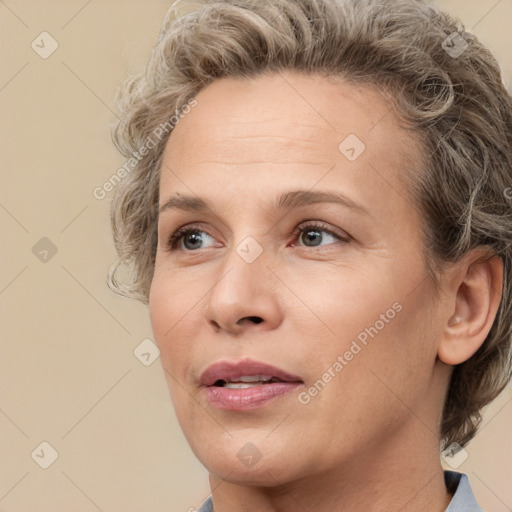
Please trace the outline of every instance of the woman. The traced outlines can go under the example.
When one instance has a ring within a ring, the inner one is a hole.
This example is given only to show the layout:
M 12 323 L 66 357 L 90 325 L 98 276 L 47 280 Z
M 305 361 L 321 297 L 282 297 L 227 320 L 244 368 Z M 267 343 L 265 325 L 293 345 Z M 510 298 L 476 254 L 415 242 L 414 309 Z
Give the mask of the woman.
M 194 453 L 209 472 L 212 495 L 203 505 L 200 512 L 308 510 L 479 511 L 466 475 L 441 469 L 439 448 L 457 456 L 477 432 L 481 409 L 502 391 L 511 377 L 512 213 L 509 193 L 512 164 L 512 98 L 503 85 L 498 64 L 478 39 L 459 29 L 456 21 L 423 1 L 329 0 L 231 0 L 190 7 L 184 15 L 170 9 L 145 73 L 126 81 L 118 96 L 121 121 L 114 129 L 115 144 L 134 164 L 112 202 L 112 227 L 120 258 L 109 274 L 112 289 L 148 304 L 153 330 L 179 422 Z M 133 280 L 127 285 L 116 280 L 116 270 L 123 262 L 133 264 Z

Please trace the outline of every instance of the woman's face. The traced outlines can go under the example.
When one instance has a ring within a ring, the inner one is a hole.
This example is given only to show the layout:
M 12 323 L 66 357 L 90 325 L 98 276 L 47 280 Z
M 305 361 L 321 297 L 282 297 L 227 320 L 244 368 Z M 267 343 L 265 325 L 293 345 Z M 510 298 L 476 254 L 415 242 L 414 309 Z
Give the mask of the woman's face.
M 168 140 L 161 173 L 160 198 L 159 239 L 150 298 L 150 317 L 179 422 L 195 454 L 210 472 L 233 482 L 273 485 L 336 468 L 370 464 L 413 439 L 433 439 L 446 379 L 436 360 L 439 310 L 426 273 L 420 217 L 398 177 L 406 172 L 404 154 L 418 161 L 419 150 L 410 133 L 400 128 L 390 107 L 377 90 L 284 72 L 251 80 L 219 79 L 197 95 L 197 104 L 179 123 Z M 168 243 L 179 227 L 192 231 Z

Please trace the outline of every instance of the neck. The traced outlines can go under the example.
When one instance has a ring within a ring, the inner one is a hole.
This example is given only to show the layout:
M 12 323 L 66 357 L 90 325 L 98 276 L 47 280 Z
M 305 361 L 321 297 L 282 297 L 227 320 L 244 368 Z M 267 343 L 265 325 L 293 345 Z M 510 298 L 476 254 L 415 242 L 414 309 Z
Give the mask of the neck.
M 210 475 L 214 512 L 247 512 L 257 510 L 261 512 L 282 512 L 292 510 L 313 510 L 320 512 L 364 510 L 368 512 L 396 511 L 405 512 L 444 512 L 452 499 L 445 486 L 443 470 L 440 463 L 438 438 L 416 418 L 412 418 L 409 426 L 404 426 L 405 431 L 379 443 L 378 448 L 363 449 L 349 460 L 319 472 L 310 467 L 300 478 L 288 481 L 276 470 L 268 468 L 268 479 L 260 485 L 246 485 L 235 483 Z

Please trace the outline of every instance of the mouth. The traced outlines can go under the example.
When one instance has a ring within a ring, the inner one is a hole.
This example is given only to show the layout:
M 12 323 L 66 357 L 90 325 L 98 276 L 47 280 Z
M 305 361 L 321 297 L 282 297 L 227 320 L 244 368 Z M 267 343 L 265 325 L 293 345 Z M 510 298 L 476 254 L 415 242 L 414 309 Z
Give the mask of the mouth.
M 304 383 L 300 377 L 287 372 L 275 366 L 248 359 L 236 362 L 222 361 L 213 364 L 204 371 L 200 378 L 201 384 L 205 389 L 207 399 L 212 406 L 227 410 L 244 410 L 262 407 L 268 403 L 286 395 Z
M 303 382 L 299 376 L 287 372 L 278 367 L 261 362 L 249 359 L 245 359 L 240 361 L 223 361 L 217 362 L 209 366 L 202 374 L 200 378 L 200 385 L 207 386 L 232 387 L 231 384 L 241 384 L 240 388 L 276 382 Z
M 234 380 L 229 379 L 227 380 L 220 379 L 215 382 L 213 386 L 229 388 L 230 389 L 245 389 L 261 385 L 278 382 L 284 382 L 277 377 L 269 376 L 257 375 L 255 376 L 242 376 Z

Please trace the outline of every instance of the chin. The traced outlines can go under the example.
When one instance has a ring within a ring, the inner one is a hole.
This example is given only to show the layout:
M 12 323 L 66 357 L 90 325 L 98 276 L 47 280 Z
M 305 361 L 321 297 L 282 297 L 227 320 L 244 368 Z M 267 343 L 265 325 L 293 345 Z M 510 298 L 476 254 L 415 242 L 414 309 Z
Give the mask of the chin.
M 203 434 L 198 436 L 198 443 L 188 436 L 189 443 L 194 453 L 203 466 L 212 474 L 233 484 L 265 486 L 275 486 L 276 482 L 283 483 L 299 477 L 299 466 L 296 459 L 297 447 L 293 442 L 287 443 L 279 436 L 274 434 L 274 439 L 268 437 L 269 431 L 258 431 L 254 429 L 244 429 L 229 432 L 229 434 L 223 431 L 222 436 L 216 438 Z
M 247 486 L 266 487 L 275 487 L 276 484 L 281 485 L 294 480 L 300 476 L 290 469 L 284 461 L 273 460 L 273 458 L 265 457 L 261 459 L 251 467 L 247 467 L 236 459 L 235 463 L 232 456 L 214 460 L 209 454 L 206 459 L 200 459 L 200 461 L 209 473 L 232 484 Z

